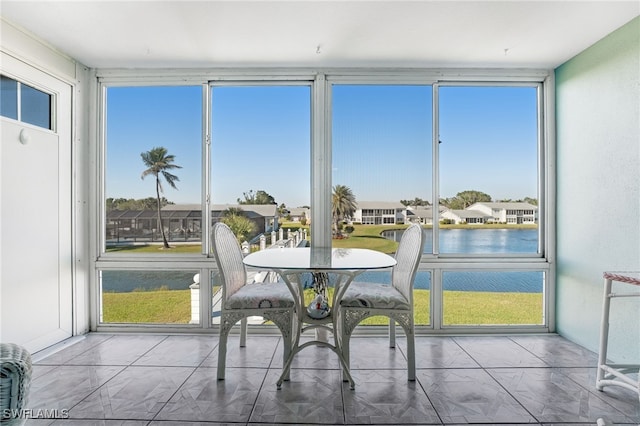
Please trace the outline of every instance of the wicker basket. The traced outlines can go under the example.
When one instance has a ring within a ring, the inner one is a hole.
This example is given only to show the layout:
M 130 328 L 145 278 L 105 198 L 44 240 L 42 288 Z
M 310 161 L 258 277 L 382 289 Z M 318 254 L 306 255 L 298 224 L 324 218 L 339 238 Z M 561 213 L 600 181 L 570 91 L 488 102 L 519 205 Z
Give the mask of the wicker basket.
M 25 409 L 26 407 L 31 380 L 32 370 L 31 355 L 22 347 L 12 343 L 0 343 L 0 425 L 19 424 L 25 420 L 21 419 L 20 410 Z

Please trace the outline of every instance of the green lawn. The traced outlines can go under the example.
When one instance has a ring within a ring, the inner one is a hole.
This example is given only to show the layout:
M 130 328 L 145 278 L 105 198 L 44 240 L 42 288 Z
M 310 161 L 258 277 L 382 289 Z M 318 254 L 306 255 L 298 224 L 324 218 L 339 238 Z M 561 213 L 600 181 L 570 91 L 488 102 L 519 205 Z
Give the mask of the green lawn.
M 138 291 L 118 293 L 105 292 L 102 296 L 103 300 L 103 323 L 150 323 L 171 324 L 188 323 L 191 317 L 191 310 L 190 290 L 157 290 L 153 291 Z
M 380 251 L 386 253 L 393 253 L 397 250 L 398 243 L 383 237 L 381 233 L 386 230 L 405 229 L 407 225 L 354 225 L 354 232 L 348 238 L 342 239 L 336 239 L 332 240 L 333 247 L 338 248 L 365 248 Z
M 444 291 L 444 325 L 525 325 L 542 323 L 542 293 L 504 293 Z M 159 290 L 155 291 L 137 291 L 125 293 L 103 293 L 103 322 L 108 323 L 132 323 L 185 324 L 190 321 L 190 290 Z M 429 325 L 429 290 L 414 290 L 415 321 L 417 325 Z M 374 317 L 362 322 L 369 325 L 383 325 L 388 323 L 388 319 L 381 317 Z M 309 302 L 314 294 L 309 290 L 306 298 Z

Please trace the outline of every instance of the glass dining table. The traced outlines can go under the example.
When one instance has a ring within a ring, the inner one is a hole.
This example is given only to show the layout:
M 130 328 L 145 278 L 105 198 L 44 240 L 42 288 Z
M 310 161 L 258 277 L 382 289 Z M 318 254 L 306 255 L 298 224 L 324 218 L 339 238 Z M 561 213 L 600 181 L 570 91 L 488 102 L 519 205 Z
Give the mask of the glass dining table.
M 366 271 L 390 268 L 396 264 L 396 260 L 391 256 L 375 250 L 356 248 L 312 248 L 271 248 L 252 253 L 246 256 L 243 261 L 246 266 L 276 272 L 286 284 L 294 297 L 297 316 L 296 329 L 293 334 L 292 348 L 277 384 L 279 390 L 283 381 L 288 378 L 292 362 L 296 354 L 310 345 L 327 347 L 337 354 L 343 369 L 344 378 L 349 381 L 351 389 L 356 388 L 341 347 L 339 304 L 349 285 L 357 276 Z M 305 285 L 304 274 L 310 274 L 311 278 L 316 280 L 320 277 L 334 276 L 334 289 L 328 314 L 321 318 L 311 315 L 306 306 L 304 294 Z M 309 329 L 325 330 L 334 334 L 334 344 L 322 339 L 316 339 L 300 344 L 300 336 Z

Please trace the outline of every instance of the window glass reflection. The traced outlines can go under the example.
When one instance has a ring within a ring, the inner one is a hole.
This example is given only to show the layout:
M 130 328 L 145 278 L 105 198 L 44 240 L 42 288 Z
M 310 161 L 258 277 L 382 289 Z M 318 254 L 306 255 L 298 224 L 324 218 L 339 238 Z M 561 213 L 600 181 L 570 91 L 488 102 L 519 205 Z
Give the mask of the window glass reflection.
M 202 164 L 202 88 L 198 86 L 147 86 L 143 87 L 111 87 L 107 88 L 105 207 L 105 233 L 106 251 L 133 254 L 201 254 L 202 238 L 201 176 Z
M 538 138 L 537 87 L 507 86 L 455 86 L 439 88 L 439 126 L 440 214 L 439 253 L 476 254 L 538 253 Z
M 466 272 L 443 272 L 443 325 L 544 325 L 543 299 L 544 289 L 544 271 L 488 271 Z
M 51 95 L 48 94 L 24 84 L 21 84 L 21 121 L 45 128 L 51 129 Z
M 361 247 L 394 253 L 397 242 L 380 234 L 385 230 L 402 229 L 410 222 L 417 222 L 427 226 L 432 226 L 431 202 L 432 196 L 432 86 L 406 85 L 353 85 L 333 84 L 332 89 L 332 184 L 333 247 Z
M 100 323 L 119 323 L 194 324 L 199 322 L 199 276 L 198 271 L 124 270 L 102 270 L 100 275 L 101 300 Z
M 18 82 L 6 76 L 0 76 L 0 115 L 12 119 L 18 119 Z

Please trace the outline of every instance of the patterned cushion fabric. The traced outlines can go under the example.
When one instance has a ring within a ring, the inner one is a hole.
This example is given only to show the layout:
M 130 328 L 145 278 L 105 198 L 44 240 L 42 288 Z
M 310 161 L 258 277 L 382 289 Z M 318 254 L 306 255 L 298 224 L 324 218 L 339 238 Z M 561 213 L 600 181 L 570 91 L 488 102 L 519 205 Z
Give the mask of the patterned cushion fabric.
M 245 285 L 227 299 L 227 309 L 248 309 L 271 308 L 290 308 L 294 306 L 293 296 L 287 286 L 281 282 L 275 283 L 260 283 Z
M 352 282 L 342 299 L 340 305 L 344 307 L 365 307 L 379 309 L 410 309 L 409 303 L 403 295 L 397 290 L 389 285 L 384 285 L 372 283 L 360 282 Z

